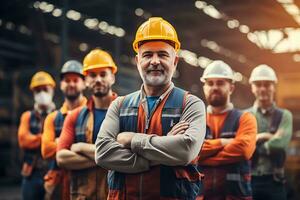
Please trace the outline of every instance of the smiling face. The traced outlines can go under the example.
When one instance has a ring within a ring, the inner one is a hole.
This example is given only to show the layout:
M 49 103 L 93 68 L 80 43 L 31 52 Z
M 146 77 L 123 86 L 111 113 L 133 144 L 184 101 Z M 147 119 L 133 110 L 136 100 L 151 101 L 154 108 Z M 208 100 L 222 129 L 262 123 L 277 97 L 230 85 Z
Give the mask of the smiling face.
M 165 42 L 159 41 L 149 41 L 140 46 L 136 58 L 137 67 L 144 84 L 147 86 L 157 87 L 155 86 L 164 86 L 169 84 L 176 69 L 177 64 L 179 59 L 173 47 L 169 44 Z
M 93 95 L 97 97 L 103 97 L 107 95 L 108 95 L 111 90 L 111 88 L 115 81 L 115 77 L 113 73 L 112 72 L 111 68 L 107 67 L 103 68 L 93 69 L 87 71 L 87 74 L 85 78 L 86 85 L 90 91 L 91 89 L 93 94 Z

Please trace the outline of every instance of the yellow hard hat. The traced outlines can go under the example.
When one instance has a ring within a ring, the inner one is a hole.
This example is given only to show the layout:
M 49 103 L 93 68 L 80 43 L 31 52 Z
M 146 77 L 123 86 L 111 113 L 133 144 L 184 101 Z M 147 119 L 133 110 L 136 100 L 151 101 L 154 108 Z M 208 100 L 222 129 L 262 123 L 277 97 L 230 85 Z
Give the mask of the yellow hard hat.
M 40 72 L 35 73 L 32 78 L 31 81 L 30 85 L 30 89 L 32 90 L 36 87 L 44 85 L 49 85 L 53 87 L 53 89 L 56 85 L 54 80 L 50 74 L 46 72 L 42 71 L 38 71 Z
M 139 44 L 141 41 L 154 40 L 164 40 L 174 42 L 175 46 L 175 48 L 174 46 L 176 53 L 180 48 L 180 43 L 178 39 L 176 31 L 172 25 L 161 17 L 154 17 L 150 18 L 139 27 L 136 33 L 135 39 L 133 43 L 133 48 L 135 52 L 138 52 Z
M 115 74 L 117 71 L 117 67 L 114 62 L 110 54 L 105 51 L 99 49 L 95 49 L 86 55 L 83 61 L 83 74 L 86 75 L 87 75 L 87 71 L 92 69 L 103 68 L 108 67 L 112 69 L 112 73 Z

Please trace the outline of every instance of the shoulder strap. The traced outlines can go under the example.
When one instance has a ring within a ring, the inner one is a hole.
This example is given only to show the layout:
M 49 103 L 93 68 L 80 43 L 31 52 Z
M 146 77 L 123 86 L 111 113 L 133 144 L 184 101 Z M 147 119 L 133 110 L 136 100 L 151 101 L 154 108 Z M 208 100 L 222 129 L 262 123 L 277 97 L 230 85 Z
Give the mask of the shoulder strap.
M 54 121 L 55 131 L 55 136 L 58 137 L 59 137 L 62 129 L 65 117 L 66 116 L 62 114 L 60 110 L 57 110 L 57 113 Z
M 31 133 L 35 135 L 36 134 L 40 133 L 41 131 L 41 127 L 42 129 L 40 122 L 40 120 L 38 119 L 34 110 L 33 110 L 31 111 L 30 112 L 30 122 L 29 120 L 30 125 L 30 129 Z
M 224 124 L 221 130 L 220 136 L 223 138 L 229 137 L 230 138 L 235 136 L 236 132 L 239 127 L 239 121 L 241 116 L 243 112 L 237 109 L 232 109 L 228 114 L 224 122 Z
M 119 116 L 120 122 L 120 131 L 130 131 L 135 132 L 137 131 L 138 111 L 141 93 L 140 91 L 136 91 L 136 92 L 126 95 L 123 100 L 120 106 L 120 111 Z
M 275 133 L 277 131 L 283 116 L 283 110 L 278 108 L 275 108 L 274 112 L 272 116 L 271 122 L 269 130 L 271 133 Z
M 85 130 L 86 126 L 85 125 L 87 121 L 88 117 L 86 116 L 89 114 L 89 110 L 88 110 L 87 106 L 83 106 L 79 113 L 76 123 L 75 128 L 75 133 L 76 131 L 75 138 L 75 142 L 86 142 Z
M 176 123 L 178 123 L 183 112 L 186 100 L 186 95 L 187 97 L 188 92 L 179 88 L 175 87 L 174 87 L 167 99 L 163 109 L 161 119 L 162 125 L 163 135 L 166 135 Z

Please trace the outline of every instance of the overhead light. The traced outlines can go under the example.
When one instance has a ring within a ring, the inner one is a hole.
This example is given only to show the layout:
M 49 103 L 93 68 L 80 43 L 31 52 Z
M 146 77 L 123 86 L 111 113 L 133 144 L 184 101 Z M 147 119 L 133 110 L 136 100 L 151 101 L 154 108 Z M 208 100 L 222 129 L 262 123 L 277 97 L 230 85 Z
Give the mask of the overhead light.
M 33 7 L 36 9 L 40 8 L 39 7 L 40 2 L 38 1 L 37 1 L 33 3 Z
M 144 14 L 144 10 L 140 8 L 138 8 L 135 10 L 135 14 L 138 16 L 142 16 Z
M 29 30 L 26 26 L 22 25 L 20 25 L 19 28 L 20 33 L 28 35 L 31 35 L 31 30 Z
M 5 29 L 12 30 L 15 28 L 15 24 L 11 22 L 7 22 L 5 26 L 7 28 Z
M 277 2 L 281 4 L 288 14 L 290 14 L 299 25 L 300 25 L 300 11 L 299 7 L 295 4 L 293 0 L 277 0 Z
M 80 20 L 81 16 L 81 13 L 78 12 L 74 10 L 69 10 L 66 14 L 66 15 L 68 18 L 73 20 L 76 21 Z
M 40 11 L 41 9 L 44 13 L 46 9 L 46 8 L 48 4 L 49 3 L 43 2 L 42 1 L 39 5 Z
M 52 4 L 47 4 L 44 10 L 45 13 L 49 13 L 53 11 L 54 7 Z
M 98 26 L 100 28 L 98 29 L 105 30 L 108 28 L 108 23 L 104 21 L 101 21 Z
M 202 9 L 207 6 L 207 3 L 203 1 L 195 1 L 195 7 L 199 9 Z
M 250 30 L 248 26 L 246 25 L 240 25 L 239 28 L 240 32 L 244 33 L 245 34 L 249 33 Z
M 56 17 L 60 17 L 62 14 L 62 10 L 58 8 L 55 8 L 52 13 L 53 16 Z
M 80 43 L 79 46 L 79 50 L 83 52 L 86 52 L 88 49 L 88 44 L 86 43 Z
M 77 11 L 73 10 L 67 10 L 66 13 L 66 17 L 71 20 L 83 22 L 83 25 L 92 30 L 99 30 L 100 28 L 99 34 L 104 34 L 108 33 L 111 35 L 119 37 L 124 37 L 126 33 L 121 27 L 118 27 L 110 24 L 104 21 L 99 22 L 99 20 L 95 18 L 89 18 L 88 16 L 84 15 Z M 59 17 L 62 15 L 62 11 L 60 8 L 56 8 L 53 4 L 48 3 L 44 1 L 42 2 L 36 1 L 32 4 L 32 7 L 40 10 L 44 13 L 48 13 L 52 12 L 53 17 Z M 141 13 L 142 9 L 137 9 L 137 13 Z M 145 11 L 143 14 L 146 15 Z
M 107 32 L 112 35 L 115 33 L 115 26 L 110 26 L 107 28 Z
M 274 53 L 280 53 L 293 52 L 300 51 L 300 29 L 290 28 L 287 28 L 283 29 L 276 29 L 257 31 L 250 33 L 247 34 L 248 39 L 259 47 L 263 49 L 267 49 L 272 51 Z
M 84 25 L 90 29 L 96 29 L 99 21 L 95 18 L 90 18 L 92 19 L 87 19 L 84 21 Z
M 238 82 L 239 82 L 243 80 L 243 75 L 239 72 L 234 72 L 234 80 Z
M 293 56 L 293 60 L 296 62 L 300 62 L 300 54 L 294 54 Z
M 219 19 L 222 17 L 221 13 L 211 5 L 207 6 L 203 8 L 203 12 L 212 17 L 212 18 Z
M 121 28 L 117 28 L 115 32 L 116 36 L 121 37 L 123 37 L 125 35 L 125 31 Z
M 210 59 L 206 57 L 200 56 L 198 59 L 198 65 L 202 68 L 206 68 L 208 64 L 210 64 L 213 60 Z
M 298 15 L 299 13 L 299 8 L 294 4 L 285 4 L 283 5 L 287 12 L 291 15 Z

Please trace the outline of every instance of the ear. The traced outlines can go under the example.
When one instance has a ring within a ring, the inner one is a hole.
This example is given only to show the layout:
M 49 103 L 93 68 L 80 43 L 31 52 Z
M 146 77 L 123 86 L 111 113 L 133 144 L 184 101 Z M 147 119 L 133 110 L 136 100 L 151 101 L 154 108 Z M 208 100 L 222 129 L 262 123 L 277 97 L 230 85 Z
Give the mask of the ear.
M 115 74 L 112 73 L 111 75 L 112 85 L 115 83 Z
M 235 88 L 235 86 L 232 82 L 230 85 L 230 94 L 232 94 Z
M 62 90 L 62 84 L 63 80 L 61 80 L 60 83 L 60 90 Z
M 138 67 L 139 63 L 138 61 L 139 59 L 138 55 L 140 54 L 136 54 L 135 59 L 136 64 Z
M 174 64 L 175 68 L 176 68 L 179 61 L 179 57 L 177 53 L 175 55 Z
M 252 82 L 251 84 L 251 91 L 254 95 L 255 93 L 255 86 Z

